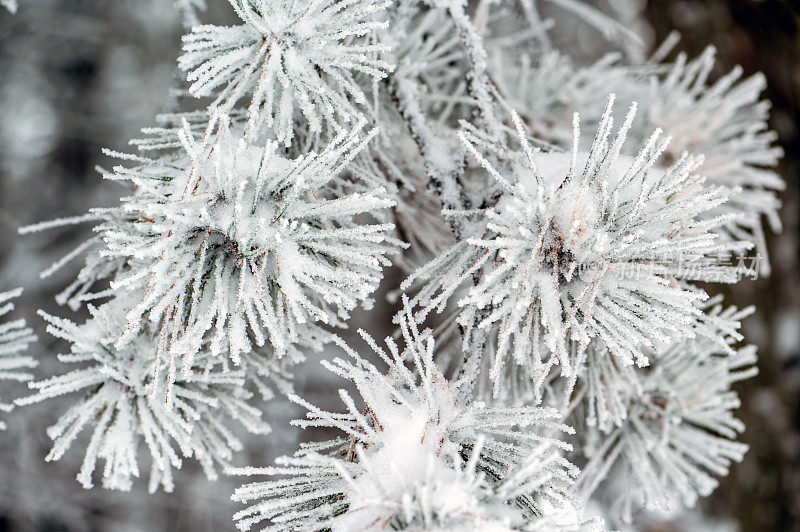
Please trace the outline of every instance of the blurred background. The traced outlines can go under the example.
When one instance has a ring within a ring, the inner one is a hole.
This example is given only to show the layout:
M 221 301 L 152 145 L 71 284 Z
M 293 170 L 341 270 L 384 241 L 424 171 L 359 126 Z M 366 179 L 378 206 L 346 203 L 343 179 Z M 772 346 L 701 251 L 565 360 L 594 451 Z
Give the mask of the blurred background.
M 31 352 L 42 360 L 41 375 L 48 372 L 55 354 L 65 347 L 46 334 L 36 309 L 70 315 L 52 300 L 77 270 L 69 268 L 43 281 L 37 274 L 76 246 L 89 234 L 90 227 L 78 227 L 25 237 L 17 236 L 18 226 L 116 203 L 123 190 L 100 179 L 94 168 L 113 164 L 100 149 L 128 150 L 127 143 L 173 102 L 174 68 L 183 30 L 181 17 L 172 0 L 22 0 L 16 16 L 0 10 L 0 291 L 25 286 L 15 314 L 26 317 L 41 339 Z M 780 168 L 787 185 L 781 196 L 783 232 L 769 235 L 773 272 L 770 277 L 740 283 L 727 293 L 727 301 L 740 307 L 755 304 L 759 311 L 743 325 L 747 340 L 758 345 L 760 375 L 739 386 L 743 405 L 738 414 L 748 428 L 742 438 L 752 449 L 702 508 L 674 522 L 639 522 L 635 528 L 654 532 L 710 530 L 777 531 L 800 530 L 800 253 L 798 242 L 800 154 L 800 2 L 793 0 L 596 0 L 596 4 L 638 31 L 650 45 L 660 42 L 674 28 L 683 35 L 679 48 L 694 56 L 711 43 L 719 50 L 718 76 L 739 63 L 746 75 L 762 70 L 770 83 L 765 96 L 773 103 L 771 123 L 786 154 Z M 83 454 L 71 451 L 61 463 L 43 462 L 50 443 L 44 431 L 63 409 L 53 401 L 5 416 L 10 429 L 0 433 L 0 531 L 115 530 L 232 530 L 231 514 L 238 508 L 228 499 L 239 478 L 208 482 L 190 463 L 177 478 L 175 493 L 148 495 L 142 481 L 128 494 L 82 489 L 73 478 Z M 251 442 L 241 462 L 261 464 L 294 448 L 296 433 L 285 432 Z M 300 391 L 314 403 L 315 390 L 326 387 L 318 371 L 298 371 Z M 281 402 L 269 410 L 275 426 L 284 426 L 297 412 Z M 583 40 L 587 55 L 594 55 L 595 37 Z M 398 278 L 389 274 L 387 286 Z

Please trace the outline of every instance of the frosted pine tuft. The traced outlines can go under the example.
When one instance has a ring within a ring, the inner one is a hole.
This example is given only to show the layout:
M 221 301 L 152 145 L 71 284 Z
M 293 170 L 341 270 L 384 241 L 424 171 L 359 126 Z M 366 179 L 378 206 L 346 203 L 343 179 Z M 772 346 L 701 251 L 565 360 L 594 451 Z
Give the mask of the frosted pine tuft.
M 262 411 L 250 404 L 254 395 L 245 388 L 246 370 L 230 371 L 218 358 L 207 355 L 194 358 L 193 372 L 187 377 L 178 376 L 172 386 L 172 407 L 168 409 L 164 401 L 164 381 L 153 380 L 154 366 L 163 363 L 157 358 L 158 334 L 149 328 L 141 332 L 134 341 L 119 349 L 113 345 L 125 327 L 123 301 L 117 299 L 103 306 L 90 309 L 92 317 L 82 326 L 41 312 L 51 334 L 71 343 L 71 353 L 58 356 L 60 362 L 80 365 L 76 370 L 28 384 L 36 391 L 34 395 L 16 400 L 18 405 L 26 405 L 79 392 L 83 394 L 47 431 L 54 444 L 46 460 L 59 460 L 75 443 L 82 431 L 88 428 L 91 433 L 77 480 L 86 488 L 92 488 L 98 460 L 105 461 L 100 474 L 105 488 L 127 491 L 141 474 L 138 455 L 145 446 L 151 455 L 149 489 L 152 493 L 161 486 L 167 491 L 173 490 L 173 468 L 181 468 L 182 457 L 198 459 L 209 479 L 217 478 L 215 466 L 228 463 L 235 451 L 241 450 L 242 444 L 230 428 L 230 419 L 235 420 L 254 434 L 267 434 L 271 429 L 262 418 Z
M 294 109 L 300 108 L 311 132 L 320 132 L 324 122 L 338 131 L 362 114 L 353 104 L 366 104 L 366 97 L 356 78 L 360 75 L 382 78 L 392 66 L 376 56 L 386 49 L 365 37 L 386 24 L 377 17 L 388 2 L 371 0 L 336 2 L 332 0 L 228 0 L 244 24 L 232 27 L 196 26 L 184 39 L 184 52 L 179 61 L 181 68 L 189 72 L 190 89 L 195 96 L 209 96 L 218 91 L 215 103 L 231 108 L 240 98 L 248 98 L 248 132 L 253 136 L 263 127 L 273 129 L 278 141 L 289 146 L 294 135 Z
M 566 148 L 571 138 L 569 115 L 571 110 L 579 111 L 584 122 L 594 124 L 601 120 L 604 107 L 601 96 L 608 91 L 617 93 L 621 99 L 639 101 L 639 117 L 632 125 L 629 142 L 622 154 L 635 155 L 634 146 L 644 143 L 657 127 L 673 139 L 657 165 L 668 167 L 685 151 L 705 156 L 700 171 L 712 184 L 725 187 L 729 194 L 729 201 L 712 212 L 711 216 L 722 214 L 733 215 L 732 219 L 714 230 L 728 240 L 753 240 L 760 255 L 761 273 L 768 274 L 770 270 L 762 222 L 765 217 L 774 231 L 781 228 L 777 214 L 780 204 L 775 194 L 786 186 L 775 170 L 783 150 L 774 144 L 778 136 L 767 125 L 770 102 L 760 99 L 767 83 L 760 72 L 743 80 L 740 66 L 711 82 L 716 52 L 712 46 L 691 61 L 683 52 L 670 64 L 625 65 L 618 54 L 610 54 L 588 67 L 576 68 L 565 54 L 551 52 L 533 60 L 524 55 L 521 61 L 501 55 L 495 62 L 496 75 L 502 76 L 505 95 L 536 134 Z M 677 36 L 672 34 L 655 54 L 665 56 L 674 47 Z
M 589 152 L 580 151 L 577 114 L 572 154 L 534 151 L 516 114 L 520 147 L 510 152 L 494 148 L 478 131 L 467 129 L 461 133 L 462 141 L 479 163 L 505 190 L 496 206 L 480 214 L 484 220 L 475 236 L 461 241 L 409 278 L 403 286 L 411 286 L 418 278 L 427 281 L 415 299 L 424 313 L 443 306 L 465 281 L 478 274 L 481 280 L 458 299 L 465 327 L 476 311 L 484 312 L 475 324 L 498 338 L 490 373 L 498 394 L 505 364 L 525 366 L 525 373 L 542 380 L 556 363 L 564 376 L 572 378 L 588 343 L 599 342 L 624 364 L 646 365 L 649 361 L 643 349 L 692 332 L 702 314 L 694 304 L 705 295 L 676 281 L 735 281 L 735 266 L 716 264 L 733 249 L 747 248 L 748 243 L 721 244 L 711 230 L 731 219 L 724 216 L 703 220 L 698 218 L 726 201 L 724 189 L 707 185 L 695 172 L 702 160 L 685 153 L 665 171 L 653 167 L 669 143 L 656 131 L 634 159 L 619 155 L 634 116 L 634 106 L 613 137 L 610 101 Z
M 341 433 L 341 437 L 321 443 L 306 444 L 292 457 L 280 458 L 276 467 L 238 470 L 239 474 L 271 474 L 286 478 L 244 485 L 236 491 L 233 499 L 254 504 L 236 515 L 239 528 L 245 530 L 270 519 L 268 530 L 366 530 L 387 528 L 407 530 L 531 530 L 538 523 L 570 519 L 563 512 L 573 512 L 574 524 L 580 523 L 579 512 L 569 499 L 569 485 L 577 470 L 560 455 L 571 448 L 558 440 L 558 434 L 573 430 L 560 423 L 557 410 L 537 407 L 495 408 L 465 399 L 464 392 L 445 379 L 433 361 L 434 342 L 430 331 L 418 331 L 408 306 L 399 324 L 405 344 L 403 349 L 387 338 L 388 353 L 362 332 L 362 336 L 388 367 L 385 374 L 340 341 L 350 360 L 336 358 L 322 363 L 331 371 L 354 383 L 366 408 L 362 411 L 346 391 L 339 391 L 348 413 L 329 413 L 297 397 L 292 399 L 309 409 L 306 419 L 294 422 L 302 427 L 330 427 Z
M 612 507 L 629 522 L 637 506 L 651 511 L 674 512 L 682 507 L 693 507 L 700 496 L 708 496 L 718 484 L 714 476 L 726 476 L 731 463 L 740 461 L 748 447 L 734 440 L 745 427 L 731 412 L 740 405 L 737 395 L 731 388 L 732 384 L 756 375 L 756 352 L 754 346 L 734 347 L 743 337 L 737 332 L 741 320 L 752 312 L 752 308 L 741 311 L 716 305 L 708 309 L 709 315 L 703 326 L 704 331 L 695 338 L 676 342 L 661 348 L 653 355 L 654 363 L 649 369 L 630 372 L 609 368 L 598 378 L 588 379 L 589 412 L 600 411 L 599 423 L 586 431 L 583 452 L 589 459 L 577 486 L 587 498 L 604 480 L 612 484 L 609 493 L 620 493 L 612 502 Z M 622 408 L 621 414 L 615 420 L 603 415 L 605 398 L 613 394 Z M 588 419 L 598 419 L 593 412 Z
M 31 329 L 27 327 L 24 319 L 5 321 L 5 316 L 15 308 L 10 299 L 18 297 L 22 292 L 22 288 L 0 293 L 0 318 L 4 318 L 4 322 L 0 322 L 0 381 L 11 381 L 24 382 L 30 380 L 33 376 L 26 370 L 36 367 L 37 363 L 33 357 L 23 354 L 36 339 Z M 0 412 L 8 412 L 13 408 L 12 404 L 0 402 Z M 0 419 L 0 431 L 5 430 L 7 425 Z
M 210 125 L 203 141 L 195 141 L 186 130 L 183 136 L 185 155 L 177 160 L 156 161 L 135 169 L 117 169 L 117 177 L 133 181 L 139 188 L 138 194 L 128 199 L 123 208 L 133 222 L 104 232 L 109 255 L 128 258 L 130 270 L 115 280 L 111 287 L 138 290 L 144 298 L 128 312 L 129 323 L 124 335 L 115 343 L 119 348 L 136 337 L 145 320 L 162 326 L 164 338 L 159 356 L 184 359 L 184 374 L 192 365 L 192 358 L 209 336 L 211 355 L 226 352 L 236 364 L 254 347 L 269 344 L 276 358 L 288 353 L 293 361 L 302 358 L 295 345 L 319 348 L 330 335 L 316 324 L 341 325 L 355 305 L 366 302 L 380 280 L 382 268 L 390 263 L 386 256 L 400 244 L 389 236 L 391 224 L 370 223 L 364 217 L 393 204 L 380 190 L 347 194 L 335 183 L 348 163 L 372 135 L 361 137 L 358 129 L 338 136 L 319 154 L 312 153 L 290 160 L 278 154 L 274 141 L 262 147 L 253 146 L 231 131 L 224 118 Z
M 705 155 L 701 172 L 708 177 L 709 182 L 729 189 L 730 200 L 713 213 L 733 215 L 732 219 L 717 230 L 726 238 L 734 240 L 753 240 L 762 259 L 760 265 L 763 274 L 770 272 L 762 220 L 766 217 L 774 231 L 781 228 L 777 212 L 780 204 L 775 194 L 786 186 L 775 170 L 783 150 L 774 145 L 778 135 L 766 124 L 771 103 L 759 98 L 766 85 L 764 76 L 759 73 L 741 81 L 742 70 L 739 66 L 713 83 L 707 82 L 715 63 L 715 49 L 709 47 L 696 59 L 688 61 L 685 54 L 680 54 L 670 70 L 661 77 L 653 77 L 642 99 L 646 104 L 642 108 L 645 119 L 641 125 L 645 127 L 660 127 L 673 138 L 671 151 L 666 154 L 669 159 L 682 150 Z

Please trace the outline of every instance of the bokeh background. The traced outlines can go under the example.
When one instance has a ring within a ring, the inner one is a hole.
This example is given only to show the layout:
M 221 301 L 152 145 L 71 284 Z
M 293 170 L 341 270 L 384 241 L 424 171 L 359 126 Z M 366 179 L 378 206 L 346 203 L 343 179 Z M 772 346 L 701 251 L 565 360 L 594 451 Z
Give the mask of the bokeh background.
M 35 309 L 70 314 L 55 304 L 52 296 L 67 284 L 76 269 L 68 267 L 55 276 L 40 280 L 38 273 L 76 246 L 91 230 L 84 226 L 25 237 L 17 236 L 16 228 L 32 222 L 81 213 L 90 207 L 115 204 L 123 190 L 100 179 L 94 167 L 113 165 L 100 149 L 122 150 L 157 113 L 170 110 L 182 96 L 171 89 L 176 85 L 174 68 L 183 27 L 173 0 L 23 0 L 16 16 L 0 10 L 0 291 L 25 286 L 16 314 L 26 317 L 41 339 L 31 350 L 42 360 L 41 371 L 47 374 L 61 345 L 46 334 Z M 596 0 L 596 4 L 638 31 L 647 43 L 657 44 L 674 28 L 683 35 L 679 48 L 694 57 L 710 44 L 718 48 L 718 76 L 739 63 L 747 74 L 764 71 L 770 85 L 765 95 L 773 104 L 771 123 L 786 154 L 779 169 L 787 184 L 781 196 L 783 232 L 769 235 L 773 271 L 771 277 L 742 282 L 727 291 L 727 302 L 741 306 L 755 304 L 759 311 L 744 324 L 746 338 L 760 347 L 759 376 L 739 386 L 743 405 L 738 414 L 748 427 L 742 439 L 752 447 L 749 453 L 701 508 L 673 521 L 636 523 L 636 529 L 652 531 L 800 531 L 800 248 L 798 244 L 800 154 L 800 1 L 790 0 Z M 83 490 L 74 479 L 82 455 L 75 451 L 59 464 L 42 461 L 50 443 L 44 431 L 63 409 L 55 401 L 6 416 L 10 430 L 0 434 L 0 531 L 115 530 L 232 530 L 231 516 L 237 507 L 228 499 L 239 478 L 207 482 L 190 463 L 177 478 L 175 493 L 148 495 L 143 481 L 127 494 Z M 259 465 L 293 449 L 297 436 L 293 430 L 251 441 L 241 461 Z M 311 367 L 299 372 L 298 388 L 313 402 L 316 393 L 337 386 Z M 285 427 L 296 411 L 280 401 L 269 410 L 275 426 Z M 215 1 L 204 19 L 225 20 L 225 2 Z M 588 57 L 596 55 L 597 35 L 580 40 Z M 386 285 L 397 279 L 390 274 Z

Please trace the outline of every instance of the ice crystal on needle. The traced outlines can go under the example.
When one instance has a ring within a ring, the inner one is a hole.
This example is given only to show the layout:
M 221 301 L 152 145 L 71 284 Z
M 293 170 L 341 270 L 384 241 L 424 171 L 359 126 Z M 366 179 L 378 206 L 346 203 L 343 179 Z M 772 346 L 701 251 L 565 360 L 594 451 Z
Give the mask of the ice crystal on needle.
M 343 343 L 350 360 L 336 359 L 322 362 L 329 370 L 354 383 L 366 407 L 362 412 L 346 391 L 339 393 L 348 410 L 343 414 L 327 412 L 297 397 L 293 399 L 309 409 L 306 419 L 294 422 L 303 427 L 329 427 L 342 433 L 341 437 L 322 443 L 306 444 L 294 456 L 281 458 L 275 467 L 239 470 L 242 474 L 265 473 L 285 478 L 245 485 L 237 490 L 233 498 L 253 505 L 237 514 L 238 525 L 243 531 L 270 519 L 268 530 L 376 530 L 386 528 L 409 530 L 531 530 L 537 522 L 563 519 L 577 525 L 582 522 L 567 493 L 576 470 L 561 457 L 561 451 L 570 448 L 557 440 L 559 433 L 572 431 L 558 421 L 558 411 L 548 408 L 490 408 L 480 402 L 469 401 L 463 390 L 454 388 L 440 373 L 433 362 L 434 343 L 429 331 L 418 331 L 408 309 L 400 323 L 406 345 L 402 349 L 387 339 L 388 353 L 363 333 L 364 338 L 389 368 L 384 374 Z

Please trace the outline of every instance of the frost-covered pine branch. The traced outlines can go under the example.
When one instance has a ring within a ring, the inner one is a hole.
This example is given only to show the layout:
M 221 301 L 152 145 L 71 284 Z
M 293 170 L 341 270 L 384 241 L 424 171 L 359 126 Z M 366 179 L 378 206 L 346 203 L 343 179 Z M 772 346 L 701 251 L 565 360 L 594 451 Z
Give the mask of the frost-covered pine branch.
M 280 155 L 273 141 L 262 147 L 252 145 L 230 130 L 224 117 L 210 124 L 203 140 L 195 141 L 188 130 L 183 133 L 183 152 L 177 160 L 147 161 L 137 169 L 117 168 L 115 178 L 133 181 L 139 191 L 120 207 L 130 222 L 104 232 L 109 257 L 126 257 L 129 270 L 112 282 L 112 288 L 139 290 L 143 299 L 128 311 L 128 327 L 115 344 L 118 348 L 135 339 L 145 320 L 161 325 L 163 338 L 158 356 L 172 360 L 181 356 L 185 375 L 202 343 L 209 341 L 212 356 L 225 351 L 238 365 L 242 355 L 268 343 L 277 358 L 287 353 L 296 361 L 302 356 L 294 344 L 318 349 L 330 334 L 316 324 L 341 325 L 355 305 L 365 302 L 380 280 L 382 268 L 390 263 L 386 257 L 399 243 L 390 237 L 391 224 L 369 223 L 362 217 L 393 205 L 380 189 L 348 194 L 335 181 L 371 136 L 360 137 L 360 128 L 338 135 L 320 154 L 312 153 L 290 160 Z
M 712 212 L 711 216 L 726 214 L 734 217 L 714 230 L 728 240 L 751 240 L 761 257 L 761 273 L 768 274 L 770 269 L 762 224 L 765 218 L 773 230 L 781 230 L 777 214 L 780 204 L 775 194 L 786 186 L 775 170 L 783 150 L 774 144 L 778 137 L 767 125 L 770 102 L 760 99 L 766 85 L 764 76 L 759 73 L 742 80 L 742 69 L 738 67 L 712 82 L 711 74 L 715 64 L 715 49 L 710 47 L 692 61 L 681 52 L 672 63 L 660 64 L 655 61 L 668 54 L 675 45 L 678 36 L 671 35 L 654 54 L 652 63 L 624 64 L 619 54 L 609 54 L 590 66 L 578 68 L 565 53 L 553 52 L 533 58 L 524 54 L 521 60 L 498 53 L 494 62 L 494 74 L 505 82 L 501 90 L 535 133 L 565 148 L 571 140 L 570 113 L 579 111 L 583 121 L 590 124 L 600 123 L 604 109 L 603 94 L 615 92 L 622 100 L 639 102 L 638 118 L 631 127 L 629 146 L 644 143 L 654 129 L 659 128 L 673 139 L 659 165 L 667 167 L 684 151 L 705 156 L 701 171 L 711 183 L 729 190 L 729 201 Z M 629 147 L 621 153 L 627 155 L 636 155 Z
M 383 1 L 363 0 L 345 2 L 310 0 L 228 0 L 243 24 L 234 27 L 196 26 L 184 38 L 184 52 L 179 61 L 180 67 L 189 72 L 190 89 L 195 96 L 216 96 L 214 104 L 230 108 L 241 98 L 248 98 L 248 133 L 253 137 L 263 127 L 273 129 L 278 140 L 288 146 L 294 137 L 294 110 L 298 107 L 306 119 L 311 132 L 320 132 L 325 123 L 338 132 L 362 114 L 353 104 L 366 104 L 366 96 L 353 77 L 361 74 L 381 79 L 392 66 L 377 57 L 384 47 L 371 41 L 368 35 L 387 24 L 378 16 L 388 3 Z
M 0 293 L 0 318 L 4 318 L 0 325 L 0 382 L 7 381 L 26 382 L 34 377 L 28 370 L 37 366 L 37 362 L 32 356 L 24 354 L 32 342 L 36 339 L 31 329 L 27 327 L 24 319 L 6 320 L 5 316 L 15 308 L 11 300 L 18 297 L 22 292 L 22 288 Z M 0 412 L 8 412 L 13 408 L 12 404 L 0 402 Z M 6 424 L 0 419 L 0 431 L 6 430 Z
M 429 330 L 419 332 L 408 305 L 399 324 L 405 346 L 387 338 L 388 352 L 362 331 L 362 337 L 388 368 L 383 373 L 346 345 L 339 343 L 349 358 L 322 362 L 329 370 L 354 384 L 364 405 L 362 410 L 346 391 L 339 391 L 347 413 L 328 412 L 293 395 L 292 399 L 308 409 L 306 419 L 293 422 L 302 427 L 329 427 L 339 433 L 339 437 L 325 442 L 306 444 L 293 456 L 279 459 L 276 467 L 239 469 L 238 474 L 271 474 L 282 478 L 243 485 L 233 498 L 253 505 L 237 514 L 239 529 L 247 530 L 257 524 L 269 524 L 267 530 L 365 530 L 390 528 L 400 530 L 536 530 L 581 525 L 580 511 L 569 498 L 569 487 L 577 471 L 561 455 L 572 448 L 558 440 L 558 432 L 572 433 L 572 429 L 560 423 L 558 410 L 539 407 L 491 407 L 469 399 L 469 390 L 458 389 L 442 375 L 433 361 L 434 341 Z
M 120 204 L 20 229 L 24 233 L 87 222 L 95 223 L 94 235 L 41 273 L 45 278 L 83 259 L 75 279 L 55 299 L 74 311 L 87 307 L 91 316 L 81 323 L 43 313 L 49 331 L 72 347 L 60 360 L 80 367 L 30 384 L 35 392 L 17 405 L 80 395 L 48 432 L 55 443 L 47 460 L 57 460 L 89 433 L 78 478 L 82 486 L 129 490 L 149 453 L 151 490 L 173 488 L 173 470 L 195 457 L 211 479 L 219 468 L 241 475 L 270 475 L 238 488 L 233 499 L 248 505 L 234 518 L 241 529 L 296 530 L 602 530 L 602 523 L 582 514 L 592 504 L 611 520 L 694 505 L 744 453 L 732 384 L 754 374 L 755 349 L 741 346 L 740 321 L 750 312 L 723 308 L 712 283 L 741 281 L 739 255 L 753 248 L 764 262 L 763 217 L 775 222 L 781 181 L 773 171 L 781 154 L 768 127 L 762 76 L 740 80 L 740 69 L 713 80 L 714 52 L 671 60 L 673 37 L 649 55 L 627 26 L 579 0 L 233 0 L 218 3 L 241 20 L 234 27 L 214 23 L 212 1 L 178 0 L 185 27 L 176 104 L 144 130 L 135 154 L 107 151 L 123 163 L 101 175 L 127 188 Z M 278 391 L 308 411 L 294 424 L 332 439 L 302 445 L 272 466 L 232 468 L 234 453 L 245 447 L 244 433 L 283 433 L 263 403 Z M 359 307 L 370 318 L 393 314 L 393 298 L 403 298 L 404 309 L 394 317 L 401 343 L 388 338 L 385 349 L 364 332 L 361 336 L 385 368 L 380 369 L 339 337 Z M 323 353 L 323 366 L 356 388 L 357 396 L 316 387 L 314 404 L 292 391 L 292 374 L 314 387 L 317 375 L 301 362 L 311 349 Z M 578 27 L 584 39 L 605 39 L 613 51 L 589 58 L 560 34 Z M 372 300 L 393 267 L 407 280 L 398 286 L 385 282 L 389 297 Z M 33 362 L 17 353 L 16 339 L 10 361 Z M 12 334 L 31 340 L 21 323 Z M 326 358 L 335 343 L 345 355 Z
M 756 350 L 754 346 L 732 347 L 743 338 L 738 332 L 740 320 L 752 312 L 752 308 L 739 311 L 735 308 L 724 309 L 718 304 L 709 308 L 702 335 L 663 346 L 653 354 L 653 364 L 645 370 L 631 370 L 617 366 L 610 360 L 589 360 L 585 394 L 588 424 L 584 433 L 585 443 L 580 446 L 587 461 L 577 487 L 586 498 L 603 482 L 611 483 L 610 493 L 618 493 L 611 501 L 617 512 L 629 521 L 635 509 L 643 507 L 650 511 L 674 512 L 682 507 L 693 507 L 700 496 L 707 496 L 718 485 L 715 476 L 726 476 L 731 463 L 740 461 L 748 447 L 735 440 L 745 427 L 731 412 L 741 404 L 731 385 L 755 375 Z
M 624 364 L 647 365 L 648 359 L 643 350 L 692 332 L 702 314 L 694 304 L 705 294 L 683 283 L 687 281 L 736 281 L 736 266 L 722 264 L 722 260 L 731 250 L 746 248 L 748 243 L 720 243 L 711 230 L 729 220 L 725 215 L 702 220 L 701 216 L 727 200 L 723 189 L 708 185 L 695 172 L 702 160 L 685 153 L 665 171 L 654 166 L 670 142 L 655 132 L 634 158 L 620 155 L 636 111 L 633 106 L 614 136 L 611 99 L 589 151 L 581 151 L 577 114 L 572 153 L 540 152 L 530 145 L 520 119 L 513 114 L 519 137 L 517 148 L 502 149 L 485 139 L 479 131 L 468 128 L 461 133 L 462 141 L 476 160 L 505 190 L 496 207 L 467 215 L 480 217 L 479 232 L 457 243 L 405 281 L 404 288 L 419 280 L 422 285 L 413 301 L 421 306 L 421 314 L 444 309 L 448 299 L 476 276 L 480 280 L 459 296 L 460 324 L 490 331 L 497 339 L 490 375 L 497 396 L 503 384 L 505 364 L 522 365 L 531 377 L 542 382 L 556 363 L 565 377 L 572 378 L 590 341 L 599 343 Z M 478 321 L 471 318 L 484 309 L 488 309 Z
M 771 102 L 759 99 L 766 86 L 765 77 L 759 73 L 741 81 L 742 69 L 737 67 L 711 84 L 708 80 L 715 63 L 715 49 L 709 47 L 696 59 L 688 61 L 685 54 L 679 54 L 671 69 L 660 78 L 652 78 L 642 99 L 650 103 L 643 109 L 647 125 L 657 125 L 673 138 L 673 149 L 666 155 L 673 158 L 680 150 L 704 154 L 703 174 L 714 184 L 730 189 L 730 200 L 714 213 L 733 215 L 732 219 L 717 231 L 732 240 L 751 239 L 762 256 L 761 273 L 769 273 L 769 265 L 762 221 L 765 217 L 774 231 L 781 229 L 777 211 L 780 205 L 775 193 L 785 188 L 784 181 L 774 172 L 783 150 L 774 145 L 778 135 L 766 124 Z
M 217 477 L 216 466 L 228 464 L 234 451 L 242 450 L 242 443 L 230 426 L 233 419 L 253 434 L 267 434 L 271 429 L 263 419 L 261 409 L 252 405 L 256 396 L 245 387 L 246 380 L 255 379 L 266 399 L 272 395 L 263 380 L 273 377 L 263 371 L 230 370 L 222 359 L 209 355 L 195 358 L 191 374 L 186 377 L 178 375 L 172 386 L 172 408 L 164 403 L 164 382 L 154 378 L 154 367 L 164 363 L 157 357 L 159 335 L 149 327 L 122 350 L 113 345 L 125 327 L 124 312 L 114 306 L 135 304 L 134 298 L 118 298 L 98 308 L 90 307 L 92 318 L 80 325 L 41 312 L 51 334 L 71 343 L 70 353 L 57 356 L 62 363 L 79 365 L 71 371 L 29 384 L 35 394 L 15 401 L 20 406 L 77 393 L 82 394 L 47 431 L 54 444 L 46 460 L 59 460 L 75 443 L 82 431 L 89 429 L 91 434 L 77 479 L 86 488 L 92 488 L 98 460 L 105 462 L 100 471 L 104 488 L 130 491 L 134 479 L 140 476 L 139 456 L 145 448 L 151 457 L 149 488 L 151 492 L 163 487 L 167 492 L 173 489 L 173 468 L 181 468 L 182 458 L 193 458 L 199 461 L 210 480 Z M 280 383 L 285 382 L 276 366 L 274 378 Z
M 103 252 L 102 237 L 98 235 L 84 241 L 40 273 L 40 278 L 44 279 L 50 277 L 82 257 L 83 263 L 74 280 L 65 288 L 55 296 L 55 301 L 60 305 L 66 305 L 74 311 L 89 301 L 109 297 L 109 290 L 97 290 L 103 281 L 110 279 L 122 272 L 126 264 L 122 258 L 111 259 Z M 100 233 L 105 229 L 125 223 L 124 214 L 115 208 L 97 208 L 84 215 L 59 218 L 22 227 L 18 229 L 19 234 L 26 235 L 56 229 L 79 226 L 91 222 L 101 222 L 95 229 Z

